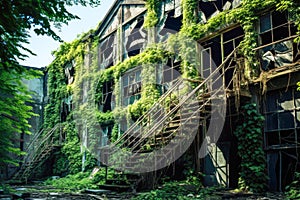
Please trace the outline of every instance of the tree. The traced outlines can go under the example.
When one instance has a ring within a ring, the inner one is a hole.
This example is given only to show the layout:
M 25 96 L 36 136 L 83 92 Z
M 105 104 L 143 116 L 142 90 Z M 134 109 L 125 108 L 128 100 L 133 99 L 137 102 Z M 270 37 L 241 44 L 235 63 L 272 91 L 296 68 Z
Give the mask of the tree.
M 29 133 L 28 129 L 30 126 L 27 120 L 34 114 L 31 107 L 24 104 L 32 99 L 30 94 L 22 83 L 21 79 L 28 79 L 38 75 L 32 71 L 25 68 L 18 63 L 18 60 L 24 60 L 30 54 L 35 54 L 28 49 L 23 47 L 24 43 L 28 43 L 29 34 L 29 30 L 33 29 L 37 35 L 46 35 L 51 37 L 55 40 L 61 41 L 61 38 L 55 33 L 54 28 L 60 28 L 63 24 L 67 24 L 70 20 L 80 18 L 67 10 L 68 6 L 79 5 L 88 6 L 86 5 L 95 6 L 101 5 L 99 0 L 10 0 L 2 0 L 0 3 L 0 125 L 0 164 L 7 163 L 17 164 L 17 162 L 11 158 L 10 154 L 21 154 L 20 150 L 14 146 L 14 140 L 18 137 L 17 134 L 24 133 Z

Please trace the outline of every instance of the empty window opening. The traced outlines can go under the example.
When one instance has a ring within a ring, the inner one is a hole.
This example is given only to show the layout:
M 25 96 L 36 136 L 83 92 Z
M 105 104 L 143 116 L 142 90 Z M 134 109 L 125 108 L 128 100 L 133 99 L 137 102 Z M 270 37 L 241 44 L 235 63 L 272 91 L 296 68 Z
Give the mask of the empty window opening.
M 125 106 L 127 106 L 133 103 L 141 98 L 141 89 L 142 85 L 141 76 L 141 69 L 139 66 L 139 68 L 130 72 L 127 72 L 122 78 L 122 88 L 123 95 L 122 104 Z
M 161 94 L 165 93 L 173 84 L 174 81 L 178 79 L 181 75 L 180 64 L 181 63 L 176 61 L 172 58 L 169 58 L 167 64 L 160 64 L 157 66 L 156 73 L 157 85 L 159 88 Z
M 111 111 L 112 110 L 112 106 L 113 102 L 114 102 L 112 98 L 113 88 L 113 81 L 111 80 L 109 81 L 104 82 L 102 89 L 102 99 L 100 105 L 100 111 L 101 109 L 103 113 L 104 112 Z

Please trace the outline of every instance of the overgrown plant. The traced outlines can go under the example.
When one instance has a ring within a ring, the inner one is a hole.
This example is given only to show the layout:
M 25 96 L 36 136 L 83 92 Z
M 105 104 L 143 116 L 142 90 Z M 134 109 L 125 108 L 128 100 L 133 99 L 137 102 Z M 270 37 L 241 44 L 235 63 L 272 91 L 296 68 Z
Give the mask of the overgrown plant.
M 156 26 L 159 20 L 159 14 L 160 10 L 161 0 L 146 0 L 146 4 L 147 12 L 144 23 L 144 27 L 146 28 L 150 28 Z
M 240 120 L 241 118 L 241 123 L 234 132 L 238 140 L 238 154 L 241 159 L 241 166 L 239 184 L 240 189 L 247 191 L 258 193 L 264 192 L 267 187 L 267 182 L 268 178 L 266 174 L 266 160 L 265 155 L 263 149 L 263 134 L 262 130 L 263 126 L 264 118 L 257 110 L 256 104 L 247 104 L 241 108 L 241 113 Z
M 294 177 L 294 179 L 292 183 L 288 186 L 286 188 L 287 191 L 286 194 L 289 199 L 300 199 L 300 174 L 299 172 L 295 172 Z
M 195 14 L 194 15 L 197 0 L 182 0 L 183 12 L 183 26 L 180 32 L 193 39 L 198 40 L 209 34 L 210 34 L 225 26 L 229 25 L 233 23 L 239 23 L 243 29 L 245 34 L 243 41 L 241 43 L 241 48 L 243 55 L 247 58 L 249 66 L 247 70 L 251 74 L 246 77 L 251 78 L 256 76 L 259 70 L 259 66 L 256 54 L 256 52 L 252 50 L 258 46 L 257 39 L 257 32 L 254 25 L 258 22 L 259 17 L 259 13 L 269 8 L 273 7 L 277 10 L 281 12 L 285 11 L 289 11 L 296 26 L 298 30 L 298 36 L 300 30 L 300 11 L 299 2 L 296 0 L 271 0 L 267 1 L 253 0 L 243 0 L 240 6 L 234 9 L 230 10 L 223 11 L 216 15 L 212 17 L 205 23 L 201 22 L 199 23 Z M 300 42 L 300 36 L 299 35 L 294 42 Z

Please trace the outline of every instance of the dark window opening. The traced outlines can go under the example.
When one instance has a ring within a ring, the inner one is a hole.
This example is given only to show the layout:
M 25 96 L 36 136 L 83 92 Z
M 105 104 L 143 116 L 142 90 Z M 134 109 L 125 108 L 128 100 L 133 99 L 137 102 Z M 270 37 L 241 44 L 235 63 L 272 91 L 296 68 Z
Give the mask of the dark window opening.
M 296 163 L 298 158 L 297 145 L 298 147 L 300 136 L 299 138 L 300 128 L 299 119 L 300 113 L 298 113 L 300 108 L 300 94 L 294 87 L 290 87 L 287 91 L 286 89 L 271 91 L 267 92 L 266 96 L 263 101 L 263 111 L 265 116 L 264 137 L 264 144 L 267 151 L 268 163 L 268 173 L 270 177 L 269 185 L 272 191 L 284 191 L 285 187 L 292 181 L 292 177 L 297 167 Z
M 204 14 L 206 19 L 208 19 L 214 14 L 217 12 L 229 9 L 233 6 L 232 5 L 233 0 L 199 0 L 198 6 L 199 10 L 197 11 L 202 11 Z
M 242 28 L 241 27 L 237 27 L 227 32 L 223 33 L 223 48 L 224 52 L 223 53 L 225 58 L 238 46 L 243 39 L 244 35 L 244 32 Z
M 274 28 L 282 25 L 288 23 L 288 13 L 286 12 L 280 13 L 282 12 L 275 11 L 273 12 L 272 13 L 272 27 Z
M 181 16 L 176 18 L 174 17 L 175 11 L 176 10 L 171 10 L 173 11 L 168 12 L 167 16 L 168 15 L 163 28 L 159 33 L 159 35 L 164 36 L 168 34 L 169 33 L 173 34 L 179 32 L 182 25 L 182 14 Z
M 146 34 L 144 29 L 143 28 L 144 19 L 143 18 L 139 18 L 138 20 L 137 18 L 137 23 L 129 34 L 126 39 L 127 41 L 125 47 L 129 57 L 136 55 L 140 53 L 140 49 L 142 49 L 146 40 L 145 36 Z
M 102 111 L 103 112 L 107 112 L 112 110 L 112 106 L 113 102 L 114 102 L 112 98 L 113 88 L 113 82 L 112 80 L 110 81 L 104 82 L 102 89 L 102 99 L 100 104 L 100 108 Z
M 261 68 L 264 70 L 268 70 L 288 64 L 292 63 L 295 56 L 294 49 L 296 45 L 293 45 L 291 40 L 284 41 L 284 39 L 288 38 L 296 34 L 294 28 L 294 24 L 288 20 L 288 12 L 282 12 L 274 11 L 260 17 L 259 30 L 259 45 L 266 45 L 271 44 L 259 50 L 261 58 Z M 283 42 L 277 42 L 281 40 Z
M 141 90 L 142 86 L 141 75 L 141 70 L 139 67 L 139 69 L 126 73 L 122 78 L 122 82 L 123 100 L 122 102 L 124 106 L 127 106 L 133 103 L 141 98 Z
M 224 42 L 232 40 L 244 35 L 244 31 L 243 31 L 242 27 L 238 26 L 240 27 L 238 27 L 226 32 L 223 34 L 223 38 Z
M 297 116 L 300 114 L 298 110 L 300 109 L 299 101 L 300 97 L 296 89 L 297 88 L 289 88 L 289 91 L 271 91 L 267 93 L 267 97 L 264 103 L 265 125 L 265 132 L 274 131 L 290 130 L 294 129 L 299 128 L 299 120 Z
M 173 84 L 175 80 L 176 80 L 181 76 L 180 63 L 181 62 L 175 62 L 173 58 L 169 58 L 167 63 L 166 65 L 160 64 L 162 65 L 157 66 L 156 74 L 157 84 L 159 88 L 161 94 L 165 93 Z

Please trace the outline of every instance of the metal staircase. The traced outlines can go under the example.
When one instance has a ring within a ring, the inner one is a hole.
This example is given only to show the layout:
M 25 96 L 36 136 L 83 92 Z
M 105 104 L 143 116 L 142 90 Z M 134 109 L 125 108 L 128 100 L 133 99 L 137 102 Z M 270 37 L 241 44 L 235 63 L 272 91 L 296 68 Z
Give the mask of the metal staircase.
M 203 141 L 207 134 L 207 126 L 213 117 L 225 118 L 227 93 L 229 87 L 237 77 L 236 56 L 238 47 L 227 56 L 223 63 L 218 66 L 214 71 L 194 88 L 191 88 L 186 80 L 180 79 L 153 105 L 153 107 L 140 118 L 114 143 L 100 149 L 101 160 L 103 164 L 128 174 L 138 174 L 155 171 L 171 164 L 175 161 L 187 150 L 194 139 L 196 134 L 201 130 Z M 234 71 L 229 82 L 225 83 L 224 77 L 228 70 Z
M 57 124 L 44 135 L 43 136 L 44 130 L 40 131 L 39 133 L 35 135 L 27 147 L 24 151 L 27 153 L 23 159 L 20 169 L 15 173 L 11 180 L 11 182 L 27 182 L 34 170 L 36 168 L 42 164 L 51 154 L 54 149 L 57 145 L 54 141 L 54 134 L 56 130 L 60 128 L 60 124 Z

